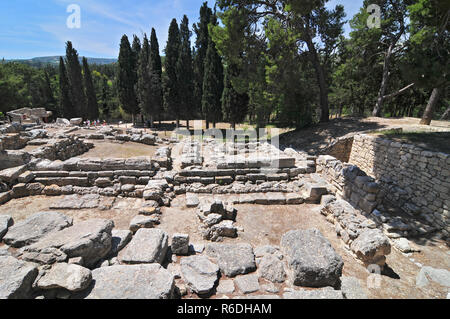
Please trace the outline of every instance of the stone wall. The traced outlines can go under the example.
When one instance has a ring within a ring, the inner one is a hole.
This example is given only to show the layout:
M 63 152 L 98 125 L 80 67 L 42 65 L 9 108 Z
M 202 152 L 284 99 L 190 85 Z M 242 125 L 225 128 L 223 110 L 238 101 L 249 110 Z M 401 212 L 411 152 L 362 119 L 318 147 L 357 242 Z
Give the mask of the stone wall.
M 326 154 L 334 157 L 340 161 L 343 162 L 349 162 L 351 152 L 353 144 L 353 140 L 354 136 L 350 136 L 348 137 L 344 137 L 340 138 L 329 146 L 323 151 L 320 153 L 325 154 Z
M 450 232 L 449 218 L 450 212 L 450 154 L 426 151 L 414 145 L 396 142 L 380 137 L 363 134 L 355 136 L 350 159 L 350 163 L 358 166 L 377 181 L 386 195 L 382 203 L 388 207 L 394 207 L 427 220 L 431 224 L 444 232 L 448 236 Z
M 378 205 L 382 203 L 384 195 L 384 193 L 380 191 L 380 185 L 376 183 L 374 179 L 369 176 L 357 166 L 342 162 L 331 156 L 327 155 L 323 156 L 319 156 L 317 160 L 317 173 L 320 173 L 331 186 L 333 193 L 335 193 L 338 198 L 341 198 L 351 203 L 355 207 L 369 214 L 373 212 Z

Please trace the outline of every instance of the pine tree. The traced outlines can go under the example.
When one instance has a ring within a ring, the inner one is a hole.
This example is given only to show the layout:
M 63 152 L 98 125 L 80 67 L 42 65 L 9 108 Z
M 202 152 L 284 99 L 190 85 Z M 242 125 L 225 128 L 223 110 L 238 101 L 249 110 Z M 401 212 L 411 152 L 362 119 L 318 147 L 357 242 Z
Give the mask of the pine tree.
M 222 112 L 221 99 L 223 91 L 223 67 L 221 59 L 217 52 L 215 45 L 210 37 L 205 63 L 205 74 L 203 82 L 203 91 L 202 104 L 203 114 L 206 121 L 206 128 L 209 129 L 209 122 L 213 122 L 213 127 L 215 127 L 216 123 L 220 121 L 222 117 Z
M 84 82 L 85 92 L 87 100 L 87 115 L 88 119 L 93 120 L 97 120 L 99 117 L 99 111 L 96 94 L 92 79 L 92 75 L 86 58 L 83 56 L 83 68 Z
M 80 67 L 78 52 L 73 48 L 72 44 L 69 40 L 66 44 L 66 53 L 67 73 L 70 85 L 71 92 L 72 102 L 75 108 L 74 114 L 79 117 L 87 118 L 87 112 L 86 97 L 84 93 L 81 66 Z
M 135 90 L 135 84 L 136 80 L 135 69 L 136 67 L 131 47 L 127 36 L 124 35 L 121 40 L 120 50 L 118 62 L 118 68 L 117 87 L 119 99 L 123 109 L 128 113 L 132 115 L 134 123 L 134 116 L 139 110 L 138 103 Z
M 63 117 L 68 118 L 73 118 L 76 116 L 75 109 L 72 103 L 70 88 L 69 82 L 65 65 L 63 57 L 60 57 L 59 70 L 59 75 L 60 95 L 59 112 Z
M 236 129 L 236 124 L 242 122 L 245 118 L 247 114 L 248 110 L 249 97 L 246 93 L 244 94 L 240 94 L 234 89 L 229 72 L 231 72 L 229 68 L 225 69 L 224 88 L 222 98 L 222 108 L 223 118 L 231 124 L 233 129 Z
M 210 34 L 209 36 L 208 26 L 211 21 L 212 11 L 208 6 L 208 2 L 204 2 L 200 10 L 200 20 L 198 24 L 194 24 L 194 30 L 196 34 L 196 38 L 194 60 L 194 97 L 196 108 L 200 114 L 202 112 L 203 81 L 204 77 L 204 67 L 208 45 Z
M 149 63 L 150 61 L 150 47 L 147 35 L 144 35 L 144 39 L 142 48 L 140 53 L 137 70 L 137 75 L 138 79 L 136 88 L 139 103 L 139 107 L 142 114 L 149 116 L 151 120 L 151 125 L 153 121 L 152 121 L 154 113 L 151 102 L 151 90 L 150 67 Z
M 187 121 L 187 127 L 189 130 L 189 120 L 193 118 L 194 114 L 192 109 L 194 96 L 193 93 L 194 85 L 193 70 L 191 46 L 190 37 L 191 37 L 191 33 L 189 29 L 189 21 L 186 15 L 184 15 L 180 28 L 181 44 L 178 62 L 177 65 L 177 71 L 179 87 L 180 105 L 181 113 Z
M 165 51 L 166 55 L 165 64 L 165 69 L 166 73 L 163 80 L 164 94 L 164 103 L 166 111 L 172 116 L 176 118 L 177 128 L 179 127 L 179 122 L 182 115 L 180 111 L 180 102 L 177 72 L 177 64 L 179 55 L 180 41 L 180 34 L 177 21 L 173 19 L 170 26 L 169 31 L 168 39 Z
M 159 45 L 155 29 L 153 27 L 152 29 L 150 41 L 150 82 L 151 100 L 152 108 L 154 112 L 154 118 L 158 117 L 160 124 L 163 117 L 164 111 L 163 100 L 162 77 L 162 65 L 161 58 L 159 50 Z

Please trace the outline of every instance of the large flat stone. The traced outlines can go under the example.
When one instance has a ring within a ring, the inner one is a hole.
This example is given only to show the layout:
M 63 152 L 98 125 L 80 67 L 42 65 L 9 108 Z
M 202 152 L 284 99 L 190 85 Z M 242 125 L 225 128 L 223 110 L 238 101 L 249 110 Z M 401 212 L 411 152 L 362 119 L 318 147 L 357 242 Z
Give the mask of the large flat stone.
M 43 276 L 37 281 L 37 287 L 44 290 L 62 288 L 66 289 L 73 292 L 82 291 L 88 287 L 92 279 L 91 271 L 88 269 L 78 265 L 74 264 L 61 263 L 57 263 Z
M 139 229 L 131 241 L 119 255 L 119 260 L 126 264 L 157 263 L 163 263 L 167 253 L 168 247 L 168 237 L 167 233 L 159 229 Z
M 220 270 L 228 277 L 234 277 L 238 275 L 246 274 L 256 270 L 255 256 L 254 255 L 252 246 L 248 244 L 208 244 L 206 247 L 206 254 L 211 257 L 217 259 Z
M 342 269 L 344 264 L 342 258 L 338 255 L 329 242 L 317 229 L 311 229 L 309 230 L 297 230 L 291 231 L 283 235 L 281 242 L 281 246 L 287 259 L 289 269 L 288 273 L 294 285 L 308 287 L 317 287 L 334 286 L 338 283 L 342 273 Z
M 158 264 L 150 264 L 148 265 L 135 265 L 113 266 L 95 269 L 92 273 L 93 280 L 89 292 L 85 299 L 172 299 L 175 286 L 174 278 L 172 274 Z
M 218 280 L 219 268 L 216 264 L 212 263 L 206 256 L 190 256 L 192 257 L 181 258 L 181 272 L 185 281 L 192 290 L 197 294 L 202 295 L 210 293 Z
M 242 293 L 247 294 L 259 291 L 260 288 L 258 276 L 255 274 L 249 274 L 251 275 L 238 276 L 235 280 L 235 282 L 237 286 Z
M 365 291 L 362 287 L 359 280 L 358 279 L 354 277 L 342 276 L 341 279 L 341 290 L 343 294 L 346 299 L 368 299 L 367 295 Z
M 357 256 L 360 259 L 366 264 L 377 264 L 381 266 L 385 264 L 386 255 L 390 254 L 391 250 L 391 246 L 388 238 L 384 234 L 381 230 L 377 229 L 364 229 L 357 238 L 353 241 L 351 245 L 351 249 Z
M 430 280 L 442 286 L 450 288 L 450 271 L 443 269 L 437 269 L 427 266 L 421 267 L 421 269 L 416 279 L 416 286 L 420 288 L 426 287 L 430 282 Z
M 38 274 L 38 268 L 33 264 L 18 260 L 9 256 L 0 256 L 0 299 L 26 299 L 31 298 L 31 289 L 34 281 Z
M 36 262 L 43 264 L 52 264 L 57 261 L 62 262 L 69 258 L 82 257 L 84 265 L 89 268 L 93 267 L 102 259 L 108 255 L 111 249 L 111 245 L 112 237 L 111 233 L 115 223 L 111 220 L 97 219 L 90 220 L 78 223 L 71 227 L 55 232 L 49 234 L 34 244 L 24 248 L 23 259 Z
M 63 214 L 56 212 L 40 212 L 33 215 L 9 228 L 8 232 L 3 239 L 7 244 L 13 247 L 18 248 L 35 243 L 40 239 L 50 233 L 58 231 L 72 225 L 73 219 Z
M 5 183 L 10 183 L 18 179 L 19 176 L 26 171 L 26 166 L 24 165 L 22 166 L 21 166 L 10 168 L 0 171 L 0 181 L 7 182 Z

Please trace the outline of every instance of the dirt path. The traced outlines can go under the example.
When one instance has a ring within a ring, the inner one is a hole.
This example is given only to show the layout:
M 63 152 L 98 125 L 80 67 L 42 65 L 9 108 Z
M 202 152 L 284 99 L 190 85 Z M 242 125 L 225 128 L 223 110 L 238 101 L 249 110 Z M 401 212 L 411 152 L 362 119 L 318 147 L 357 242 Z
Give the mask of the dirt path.
M 418 131 L 441 132 L 450 132 L 450 121 L 433 121 L 431 126 L 427 126 L 419 125 L 419 119 L 415 118 L 402 118 L 398 119 L 386 118 L 348 118 L 334 119 L 327 123 L 321 123 L 313 127 L 295 131 L 288 132 L 280 136 L 280 144 L 284 147 L 293 147 L 299 150 L 303 150 L 312 154 L 316 154 L 326 147 L 331 143 L 338 138 L 354 133 L 384 129 L 397 128 L 402 128 L 404 132 Z

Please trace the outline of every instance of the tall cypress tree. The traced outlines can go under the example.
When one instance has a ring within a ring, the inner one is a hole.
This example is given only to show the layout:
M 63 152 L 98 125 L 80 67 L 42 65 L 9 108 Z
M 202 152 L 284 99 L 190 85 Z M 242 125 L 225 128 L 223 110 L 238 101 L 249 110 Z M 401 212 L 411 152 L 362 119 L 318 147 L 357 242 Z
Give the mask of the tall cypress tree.
M 133 34 L 133 38 L 132 49 L 133 57 L 135 65 L 137 65 L 139 59 L 140 53 L 142 47 L 141 42 L 138 36 L 134 35 Z
M 189 29 L 189 21 L 186 15 L 184 15 L 180 28 L 181 43 L 178 62 L 177 65 L 177 70 L 179 87 L 180 105 L 180 112 L 187 121 L 187 126 L 189 130 L 189 121 L 195 115 L 192 109 L 194 98 L 193 92 L 194 88 L 193 66 L 191 46 L 190 37 L 191 37 L 191 33 Z
M 157 116 L 161 124 L 163 116 L 164 111 L 163 102 L 162 79 L 162 65 L 161 58 L 159 50 L 159 45 L 155 29 L 153 27 L 152 29 L 150 41 L 150 75 L 151 97 L 151 103 L 156 117 Z
M 74 118 L 76 115 L 75 109 L 72 103 L 70 88 L 70 86 L 64 61 L 63 57 L 60 57 L 59 70 L 59 75 L 60 95 L 59 112 L 63 117 L 68 118 Z
M 180 102 L 177 72 L 177 64 L 179 55 L 180 41 L 180 34 L 178 24 L 175 18 L 173 19 L 170 25 L 168 39 L 165 51 L 166 55 L 165 64 L 165 69 L 166 73 L 163 81 L 164 93 L 164 103 L 166 110 L 171 116 L 176 118 L 177 128 L 179 127 L 179 122 L 182 115 L 180 111 Z
M 240 95 L 234 88 L 231 79 L 231 71 L 229 66 L 225 71 L 224 86 L 222 97 L 222 108 L 223 118 L 231 124 L 233 129 L 236 129 L 236 124 L 242 122 L 245 118 L 247 114 L 248 110 L 249 96 L 245 93 Z
M 74 49 L 71 42 L 69 40 L 66 44 L 66 52 L 67 72 L 70 85 L 72 99 L 75 110 L 74 114 L 80 117 L 87 118 L 87 112 L 86 97 L 84 93 L 82 77 L 82 73 L 77 50 Z
M 194 24 L 194 30 L 196 34 L 196 38 L 194 60 L 194 94 L 195 104 L 197 109 L 199 113 L 202 113 L 203 80 L 204 78 L 204 67 L 209 40 L 210 36 L 209 35 L 208 26 L 211 21 L 211 18 L 213 14 L 211 8 L 208 7 L 208 3 L 205 1 L 200 9 L 200 20 L 198 24 Z
M 213 128 L 222 118 L 222 108 L 221 101 L 223 90 L 223 67 L 220 55 L 219 56 L 214 43 L 210 37 L 205 63 L 205 74 L 203 82 L 203 91 L 202 104 L 203 114 L 206 121 L 206 127 L 209 128 L 209 122 L 213 122 Z
M 83 68 L 84 82 L 85 92 L 87 100 L 87 118 L 93 120 L 97 120 L 99 116 L 99 111 L 96 94 L 92 79 L 92 75 L 86 58 L 83 56 Z
M 118 68 L 117 87 L 119 99 L 123 109 L 128 113 L 132 115 L 134 123 L 134 116 L 139 110 L 138 103 L 135 90 L 135 84 L 136 80 L 135 69 L 136 68 L 132 50 L 127 36 L 125 34 L 121 40 L 120 51 L 118 61 Z
M 151 100 L 151 90 L 150 67 L 150 47 L 147 35 L 144 36 L 142 50 L 141 48 L 137 70 L 137 75 L 138 79 L 137 84 L 137 94 L 139 103 L 139 107 L 142 113 L 150 117 L 152 123 L 154 112 L 152 107 Z

